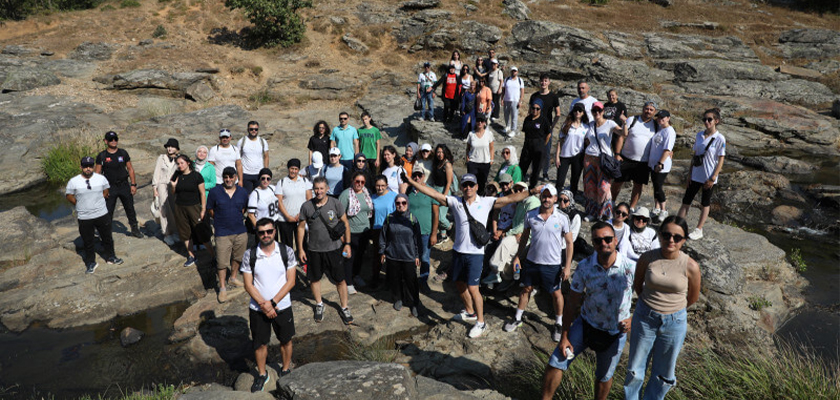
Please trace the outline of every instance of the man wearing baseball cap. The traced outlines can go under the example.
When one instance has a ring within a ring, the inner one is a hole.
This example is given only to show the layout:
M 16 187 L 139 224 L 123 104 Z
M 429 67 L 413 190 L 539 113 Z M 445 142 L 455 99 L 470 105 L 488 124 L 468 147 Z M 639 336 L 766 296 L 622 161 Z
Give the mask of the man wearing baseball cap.
M 227 129 L 221 129 L 219 133 L 219 144 L 210 148 L 207 161 L 214 165 L 216 173 L 216 182 L 219 183 L 223 182 L 222 171 L 227 167 L 232 167 L 236 169 L 236 176 L 238 185 L 242 187 L 244 183 L 240 149 L 236 146 L 231 144 L 231 132 Z
M 95 245 L 94 231 L 98 231 L 104 248 L 103 256 L 108 264 L 122 264 L 123 260 L 115 256 L 111 227 L 111 219 L 106 204 L 106 200 L 109 196 L 109 182 L 104 176 L 94 172 L 95 161 L 92 157 L 86 156 L 81 159 L 81 174 L 74 177 L 67 184 L 65 192 L 67 200 L 74 205 L 79 225 L 79 232 L 83 242 L 84 252 L 83 258 L 87 274 L 92 274 L 98 266 L 95 260 L 96 255 L 94 251 Z
M 237 170 L 233 167 L 226 167 L 222 172 L 223 184 L 215 186 L 209 193 L 206 202 L 206 210 L 213 219 L 216 248 L 216 259 L 214 263 L 217 270 L 219 281 L 219 291 L 216 298 L 221 304 L 227 301 L 226 284 L 241 287 L 245 285 L 237 279 L 241 258 L 246 249 L 248 240 L 246 227 L 243 218 L 248 207 L 249 195 L 246 189 L 236 185 Z M 227 269 L 231 269 L 231 277 L 227 280 Z
M 616 142 L 616 159 L 621 162 L 621 176 L 615 179 L 611 188 L 611 194 L 614 201 L 616 201 L 624 183 L 632 179 L 633 185 L 630 204 L 631 209 L 635 209 L 645 185 L 649 182 L 650 172 L 648 165 L 649 156 L 652 138 L 658 129 L 657 124 L 653 117 L 656 112 L 656 103 L 648 100 L 644 105 L 641 114 L 628 118 L 619 137 Z
M 483 310 L 483 299 L 479 289 L 479 283 L 483 267 L 485 244 L 478 244 L 469 222 L 472 218 L 485 227 L 490 213 L 494 209 L 499 209 L 507 205 L 521 201 L 527 197 L 529 192 L 525 191 L 498 198 L 477 196 L 478 183 L 474 174 L 466 174 L 461 177 L 460 183 L 463 197 L 447 196 L 430 187 L 404 177 L 403 180 L 420 192 L 430 197 L 441 204 L 447 204 L 451 209 L 455 219 L 454 227 L 455 231 L 452 261 L 451 274 L 456 283 L 456 287 L 464 303 L 465 309 L 454 318 L 465 321 L 476 321 L 475 325 L 469 332 L 469 337 L 474 338 L 481 336 L 486 329 Z M 540 191 L 542 187 L 531 190 Z
M 95 173 L 103 175 L 108 180 L 110 187 L 109 195 L 106 200 L 106 205 L 110 218 L 113 219 L 117 198 L 121 201 L 131 229 L 131 235 L 143 239 L 143 235 L 139 228 L 135 210 L 133 197 L 136 193 L 137 185 L 134 171 L 129 154 L 126 150 L 118 148 L 118 136 L 116 132 L 110 131 L 105 134 L 104 140 L 108 147 L 99 153 L 96 158 Z

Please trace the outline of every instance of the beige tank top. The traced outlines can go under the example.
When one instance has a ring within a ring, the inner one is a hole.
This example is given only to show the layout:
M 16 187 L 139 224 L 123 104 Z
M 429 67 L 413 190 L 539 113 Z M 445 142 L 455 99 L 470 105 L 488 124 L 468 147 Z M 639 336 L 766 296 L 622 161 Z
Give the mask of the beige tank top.
M 661 251 L 655 251 L 645 273 L 645 278 L 642 296 L 643 301 L 655 312 L 668 315 L 683 309 L 687 304 L 687 295 L 688 285 L 687 270 L 689 263 L 689 256 L 681 251 L 677 259 L 673 260 L 666 259 L 662 256 Z

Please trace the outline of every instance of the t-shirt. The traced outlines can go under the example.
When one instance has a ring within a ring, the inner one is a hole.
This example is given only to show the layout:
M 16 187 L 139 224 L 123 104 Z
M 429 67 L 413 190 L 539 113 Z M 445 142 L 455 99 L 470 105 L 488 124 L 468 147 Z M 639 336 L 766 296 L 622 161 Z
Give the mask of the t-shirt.
M 561 148 L 560 157 L 565 158 L 573 157 L 579 154 L 583 149 L 584 139 L 588 130 L 588 124 L 582 124 L 578 127 L 570 126 L 566 134 L 560 133 L 560 137 L 565 139 Z
M 322 137 L 314 136 L 314 135 L 310 137 L 307 147 L 310 151 L 315 152 L 320 152 L 323 156 L 327 157 L 330 147 L 330 135 L 325 135 Z
M 241 155 L 243 174 L 253 175 L 257 175 L 262 168 L 264 168 L 264 157 L 263 152 L 268 152 L 269 150 L 268 144 L 266 140 L 258 136 L 253 141 L 249 138 L 241 138 L 236 146 L 240 148 Z
M 175 204 L 182 206 L 189 206 L 201 204 L 201 192 L 199 185 L 204 184 L 204 179 L 200 173 L 192 172 L 186 175 L 180 174 L 176 174 L 172 179 L 173 183 L 177 178 L 177 183 L 175 186 Z
M 108 180 L 102 175 L 94 173 L 90 178 L 85 178 L 81 174 L 71 178 L 66 187 L 65 194 L 74 195 L 76 199 L 76 203 L 75 207 L 78 220 L 90 220 L 102 217 L 108 213 L 103 192 L 110 187 Z
M 704 131 L 700 131 L 697 135 L 693 149 L 693 154 L 703 156 L 703 163 L 702 167 L 691 167 L 691 177 L 692 181 L 703 183 L 710 179 L 718 163 L 718 158 L 725 155 L 726 142 L 724 136 L 718 131 L 716 132 L 707 139 L 704 138 Z M 711 140 L 715 140 L 706 152 L 705 148 L 708 144 Z M 715 184 L 718 182 L 715 179 Z
M 421 86 L 421 94 L 426 93 L 426 89 L 431 88 L 436 82 L 438 80 L 436 74 L 431 71 L 427 73 L 425 72 L 419 74 L 417 83 Z
M 615 122 L 620 126 L 623 124 L 620 117 L 623 113 L 626 117 L 626 105 L 621 102 L 612 103 L 608 102 L 604 104 L 604 118 L 613 120 Z
M 605 154 L 614 155 L 611 146 L 612 136 L 612 131 L 617 125 L 613 120 L 607 120 L 599 127 L 595 128 L 595 122 L 590 123 L 589 128 L 586 134 L 586 138 L 590 141 L 585 151 L 587 155 L 599 157 L 602 149 Z M 599 142 L 596 142 L 596 130 L 597 132 L 597 137 Z
M 501 69 L 496 69 L 498 70 L 488 72 L 488 85 L 493 93 L 498 93 L 501 87 L 504 78 L 503 73 Z
M 444 86 L 444 90 L 443 94 L 444 98 L 449 99 L 454 99 L 457 93 L 458 89 L 458 74 L 446 74 L 445 78 L 447 83 Z
M 380 229 L 386 217 L 395 210 L 395 206 L 394 202 L 398 193 L 390 190 L 381 196 L 375 195 L 371 195 L 374 208 L 374 220 L 373 229 Z
M 130 159 L 128 152 L 123 149 L 118 148 L 115 153 L 111 153 L 106 150 L 104 150 L 97 155 L 96 164 L 101 165 L 102 166 L 101 173 L 107 179 L 110 184 L 115 185 L 119 183 L 122 183 L 129 179 L 129 175 L 126 166 Z
M 300 176 L 295 180 L 291 180 L 288 176 L 281 179 L 275 187 L 276 194 L 284 197 L 282 200 L 285 210 L 289 215 L 294 216 L 299 214 L 301 205 L 306 201 L 306 192 L 312 190 L 312 185 L 310 181 Z M 281 212 L 278 216 L 278 221 L 286 221 Z
M 653 228 L 647 227 L 641 232 L 636 232 L 631 228 L 628 236 L 629 246 L 625 247 L 623 254 L 633 261 L 637 261 L 642 254 L 653 249 L 659 249 L 661 246 L 656 232 Z
M 229 196 L 226 191 L 223 185 L 214 187 L 211 191 L 207 199 L 206 210 L 214 210 L 213 223 L 216 237 L 236 235 L 246 232 L 243 217 L 243 210 L 247 209 L 249 200 L 247 190 L 239 186 L 234 186 L 235 190 L 233 196 Z
M 365 155 L 366 159 L 373 160 L 378 158 L 377 146 L 376 142 L 382 139 L 381 131 L 376 127 L 372 126 L 371 128 L 362 128 L 358 129 L 359 142 L 360 152 Z
M 517 203 L 511 203 L 501 208 L 498 215 L 497 224 L 497 228 L 500 230 L 507 230 L 511 228 L 513 224 L 513 219 L 515 214 L 516 208 Z M 500 194 L 499 197 L 503 197 L 503 194 Z
M 330 165 L 326 166 L 323 171 L 323 176 L 327 179 L 328 187 L 328 194 L 335 196 L 338 196 L 343 190 L 343 182 L 345 175 L 346 171 L 346 167 L 339 164 L 338 166 L 334 166 Z
M 587 96 L 585 99 L 577 98 L 573 100 L 569 108 L 570 113 L 575 104 L 580 103 L 584 104 L 585 111 L 588 117 L 590 122 L 594 121 L 594 119 L 591 112 L 591 108 L 594 103 L 599 101 L 593 96 Z
M 543 103 L 541 114 L 547 116 L 553 123 L 553 121 L 557 107 L 559 107 L 559 100 L 556 94 L 550 91 L 546 94 L 541 94 L 539 91 L 532 94 L 529 100 L 529 104 L 533 104 L 536 99 L 540 99 Z
M 394 166 L 383 169 L 382 173 L 387 179 L 389 190 L 396 193 L 400 193 L 400 185 L 404 183 L 401 177 L 401 173 L 406 173 L 408 176 L 411 172 L 406 172 L 403 167 L 395 165 Z
M 368 214 L 373 211 L 367 204 L 364 193 L 360 193 L 356 194 L 352 188 L 342 191 L 339 197 L 340 202 L 345 211 L 349 208 L 349 195 L 355 195 L 360 205 L 360 209 L 358 213 L 352 216 L 348 215 L 348 222 L 352 233 L 361 233 L 369 229 L 370 229 L 370 218 L 368 218 Z
M 236 161 L 241 159 L 239 148 L 234 145 L 231 145 L 227 147 L 222 147 L 218 145 L 211 147 L 206 160 L 214 163 L 216 172 L 216 179 L 217 184 L 221 184 L 223 181 L 223 176 L 222 178 L 223 170 L 227 167 L 236 167 Z
M 468 74 L 461 76 L 462 90 L 462 92 L 465 92 L 469 90 L 473 82 L 473 76 Z
M 666 151 L 673 151 L 676 135 L 675 130 L 671 126 L 661 129 L 651 138 L 650 154 L 648 162 L 648 166 L 652 169 L 658 164 L 665 150 Z M 672 156 L 669 156 L 663 163 L 663 168 L 659 173 L 669 173 L 672 166 Z
M 267 300 L 273 298 L 287 282 L 286 277 L 287 271 L 295 268 L 297 264 L 295 253 L 292 248 L 274 241 L 274 249 L 271 254 L 265 254 L 259 246 L 256 252 L 257 259 L 255 263 L 254 271 L 251 270 L 250 263 L 250 248 L 245 251 L 240 268 L 240 272 L 254 275 L 253 282 L 254 286 L 260 294 L 263 299 Z M 283 310 L 291 307 L 291 297 L 288 292 L 277 304 L 277 310 Z M 251 310 L 260 311 L 260 306 L 252 298 L 249 307 Z M 286 251 L 288 260 L 288 264 L 284 268 L 282 256 L 280 251 Z
M 421 235 L 428 235 L 431 233 L 432 221 L 432 205 L 439 205 L 439 203 L 428 196 L 416 190 L 411 190 L 408 195 L 409 199 L 409 210 L 416 218 L 420 226 Z
M 517 76 L 516 78 L 512 77 L 508 77 L 504 82 L 504 97 L 503 101 L 508 102 L 517 103 L 520 101 L 521 91 L 524 87 L 524 83 L 521 78 Z
M 543 152 L 543 149 L 546 147 L 545 142 L 547 137 L 551 135 L 551 122 L 542 114 L 537 118 L 533 118 L 530 115 L 523 120 L 522 129 L 525 135 L 523 146 L 523 150 L 526 147 L 535 152 Z
M 654 118 L 647 122 L 643 122 L 640 116 L 634 116 L 627 119 L 628 135 L 625 139 L 621 154 L 624 157 L 634 161 L 647 162 L 648 160 L 651 139 L 656 131 Z
M 540 208 L 527 212 L 525 219 L 525 228 L 531 229 L 530 240 L 530 248 L 526 258 L 530 261 L 538 264 L 549 265 L 561 265 L 565 263 L 562 252 L 565 247 L 565 234 L 570 233 L 570 222 L 567 215 L 555 208 L 547 220 L 543 220 L 540 214 Z
M 348 125 L 346 128 L 341 128 L 341 126 L 337 126 L 333 128 L 330 140 L 336 142 L 336 147 L 338 147 L 341 152 L 341 160 L 352 160 L 355 155 L 354 140 L 360 139 L 356 128 Z M 326 156 L 328 154 L 324 153 L 322 154 Z
M 256 188 L 250 193 L 248 204 L 248 213 L 254 215 L 257 221 L 263 218 L 269 218 L 276 221 L 280 214 L 279 209 L 279 201 L 276 196 L 275 190 L 273 185 L 269 185 L 266 189 Z
M 342 241 L 340 238 L 334 240 L 330 238 L 328 227 L 323 224 L 320 214 L 329 226 L 329 228 L 334 227 L 345 213 L 341 204 L 337 199 L 327 196 L 326 203 L 322 206 L 316 209 L 315 198 L 306 202 L 301 206 L 300 213 L 301 220 L 305 220 L 309 228 L 309 240 L 307 248 L 313 252 L 327 252 L 339 249 L 342 245 Z
M 486 128 L 483 135 L 480 139 L 474 132 L 470 132 L 467 138 L 467 142 L 470 146 L 469 161 L 476 163 L 491 163 L 490 143 L 494 142 L 492 131 Z
M 455 229 L 455 234 L 453 250 L 463 254 L 484 254 L 484 246 L 478 247 L 474 242 L 470 233 L 469 222 L 461 197 L 451 196 L 447 196 L 447 204 L 452 212 L 455 220 L 453 225 Z M 476 196 L 475 200 L 468 207 L 471 216 L 477 221 L 485 225 L 497 199 L 493 197 Z

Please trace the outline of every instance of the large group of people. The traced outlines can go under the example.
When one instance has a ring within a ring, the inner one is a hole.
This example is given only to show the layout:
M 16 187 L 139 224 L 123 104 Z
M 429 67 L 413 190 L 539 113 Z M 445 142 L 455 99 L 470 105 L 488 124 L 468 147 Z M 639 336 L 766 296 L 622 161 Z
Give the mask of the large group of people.
M 674 366 L 686 333 L 685 309 L 697 300 L 700 284 L 699 266 L 680 250 L 686 239 L 700 239 L 725 153 L 725 137 L 716 129 L 722 117 L 716 108 L 703 112 L 704 131 L 697 133 L 688 186 L 678 215 L 669 216 L 663 184 L 671 168 L 676 135 L 667 110 L 658 110 L 656 102 L 646 101 L 640 115 L 631 116 L 614 89 L 609 91 L 606 105 L 589 94 L 589 83 L 582 81 L 564 119 L 549 77 L 541 75 L 538 88 L 524 105 L 525 84 L 514 66 L 506 79 L 494 51 L 468 66 L 455 51 L 440 80 L 426 61 L 417 81 L 418 117 L 434 121 L 437 88 L 443 99 L 443 122 L 462 120 L 453 135 L 466 138 L 465 174 L 456 175 L 452 151 L 445 143 L 407 143 L 402 151 L 387 143 L 368 112 L 359 115 L 360 128 L 352 127 L 349 113 L 341 111 L 334 129 L 324 120 L 315 123 L 307 145 L 308 159 L 288 158 L 284 176 L 276 177 L 269 165 L 269 146 L 255 120 L 246 124 L 247 134 L 234 143 L 230 129 L 220 129 L 217 145 L 197 147 L 194 160 L 182 152 L 177 139 L 168 139 L 152 173 L 153 211 L 163 240 L 170 247 L 183 242 L 186 268 L 195 265 L 198 251 L 207 251 L 218 276 L 218 302 L 227 302 L 228 286 L 243 287 L 251 297 L 250 322 L 258 371 L 252 390 L 262 390 L 268 379 L 265 368 L 268 341 L 272 328 L 281 342 L 282 375 L 289 373 L 294 325 L 289 294 L 301 269 L 314 298 L 313 319 L 319 323 L 326 318 L 320 283 L 325 274 L 336 287 L 339 298 L 338 316 L 344 324 L 354 324 L 349 297 L 361 290 L 390 289 L 396 311 L 406 307 L 415 318 L 424 314 L 420 293 L 429 291 L 428 280 L 452 281 L 464 307 L 454 318 L 472 324 L 466 336 L 477 339 L 487 330 L 481 286 L 504 293 L 516 283 L 520 286 L 517 307 L 501 329 L 508 333 L 520 328 L 530 298 L 541 290 L 552 298 L 553 341 L 559 343 L 546 368 L 543 396 L 551 399 L 569 364 L 587 347 L 596 352 L 596 398 L 605 398 L 628 335 L 631 351 L 625 387 L 627 398 L 640 398 L 648 361 L 653 360 L 645 399 L 661 399 L 675 383 Z M 95 272 L 94 231 L 98 231 L 108 264 L 123 263 L 114 253 L 111 223 L 117 197 L 122 201 L 132 235 L 142 238 L 132 204 L 137 182 L 128 152 L 118 148 L 116 132 L 105 134 L 106 151 L 81 160 L 81 174 L 67 183 L 67 199 L 76 206 L 87 272 Z M 492 123 L 505 125 L 500 137 L 525 136 L 521 150 L 509 144 L 499 151 L 503 162 L 493 175 L 496 151 Z M 452 237 L 451 262 L 431 272 L 430 249 Z M 702 188 L 701 215 L 696 229 L 689 233 L 685 218 L 694 197 Z M 653 182 L 653 209 L 638 205 L 647 182 Z M 624 182 L 634 182 L 629 202 L 616 203 Z M 588 245 L 580 233 L 582 221 L 592 222 Z M 548 181 L 549 163 L 558 169 L 555 182 Z M 640 298 L 631 314 L 632 292 Z M 521 122 L 518 111 L 523 105 L 528 110 Z M 570 280 L 569 294 L 560 290 Z M 573 259 L 580 260 L 572 274 Z

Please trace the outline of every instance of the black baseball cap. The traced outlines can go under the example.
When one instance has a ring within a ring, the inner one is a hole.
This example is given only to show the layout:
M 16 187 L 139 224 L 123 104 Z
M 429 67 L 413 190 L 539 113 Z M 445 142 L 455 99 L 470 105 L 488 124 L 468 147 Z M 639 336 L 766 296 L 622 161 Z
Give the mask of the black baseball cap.
M 95 165 L 95 161 L 92 157 L 88 156 L 84 156 L 86 157 L 82 157 L 80 163 L 81 166 L 91 166 Z
M 108 131 L 105 135 L 104 139 L 106 140 L 117 139 L 118 141 L 118 136 L 116 132 L 112 131 Z

